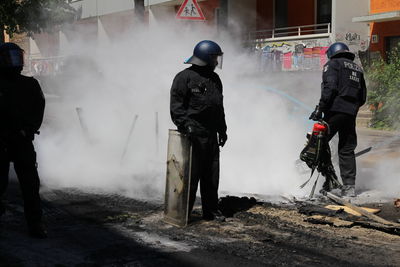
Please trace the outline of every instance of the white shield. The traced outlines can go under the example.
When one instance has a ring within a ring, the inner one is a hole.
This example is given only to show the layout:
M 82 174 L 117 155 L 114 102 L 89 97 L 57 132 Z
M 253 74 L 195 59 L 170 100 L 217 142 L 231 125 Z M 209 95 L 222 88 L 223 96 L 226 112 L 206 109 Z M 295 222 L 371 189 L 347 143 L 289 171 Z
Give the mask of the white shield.
M 170 129 L 169 132 L 168 146 L 167 161 L 166 188 L 165 194 L 164 217 L 164 221 L 171 224 L 182 227 L 187 225 L 189 216 L 189 194 L 191 175 L 192 148 L 190 140 L 184 135 L 175 130 Z

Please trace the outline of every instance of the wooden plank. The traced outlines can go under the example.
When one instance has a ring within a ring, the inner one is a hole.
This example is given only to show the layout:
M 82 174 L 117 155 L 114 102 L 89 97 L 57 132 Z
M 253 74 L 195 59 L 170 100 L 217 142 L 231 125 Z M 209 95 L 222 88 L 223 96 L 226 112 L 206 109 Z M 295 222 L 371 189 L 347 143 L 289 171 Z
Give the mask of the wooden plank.
M 339 219 L 339 218 L 323 216 L 319 215 L 314 215 L 309 217 L 308 216 L 305 220 L 305 221 L 310 223 L 317 224 L 329 225 L 337 227 L 343 227 L 350 228 L 354 226 L 359 226 L 384 232 L 389 234 L 400 235 L 400 228 L 398 227 L 383 224 L 371 221 L 348 221 Z
M 314 215 L 305 219 L 305 221 L 315 224 L 326 224 L 338 227 L 352 227 L 354 224 L 354 222 L 343 220 L 339 218 L 333 217 L 324 216 L 318 215 Z
M 326 193 L 327 197 L 336 202 L 350 208 L 351 209 L 374 221 L 387 225 L 391 225 L 395 226 L 400 227 L 400 224 L 389 221 L 382 218 L 359 207 L 352 204 L 348 201 L 337 196 L 329 192 Z
M 358 212 L 357 212 L 350 208 L 342 205 L 326 205 L 325 208 L 336 211 L 342 209 L 346 212 L 353 215 L 358 216 L 362 216 L 362 214 Z M 380 210 L 381 209 L 376 209 L 364 207 L 359 207 L 369 212 L 374 214 L 379 212 Z
M 355 220 L 354 225 L 358 225 L 365 228 L 373 229 L 381 231 L 387 233 L 391 234 L 400 235 L 400 227 L 392 226 L 370 221 L 356 221 Z

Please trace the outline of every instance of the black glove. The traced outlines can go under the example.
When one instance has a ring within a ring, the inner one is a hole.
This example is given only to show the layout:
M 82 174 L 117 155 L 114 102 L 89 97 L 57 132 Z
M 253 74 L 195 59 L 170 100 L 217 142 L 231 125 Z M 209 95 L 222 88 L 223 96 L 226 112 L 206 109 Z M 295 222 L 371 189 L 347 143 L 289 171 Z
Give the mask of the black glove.
M 192 141 L 195 135 L 195 131 L 193 127 L 194 126 L 189 125 L 185 127 L 185 133 L 188 137 L 190 141 Z
M 311 114 L 309 118 L 310 120 L 317 121 L 321 119 L 322 119 L 322 112 L 319 108 L 319 106 L 318 104 L 315 108 L 315 109 Z
M 225 133 L 219 133 L 218 136 L 218 142 L 219 146 L 223 147 L 227 140 L 227 134 Z

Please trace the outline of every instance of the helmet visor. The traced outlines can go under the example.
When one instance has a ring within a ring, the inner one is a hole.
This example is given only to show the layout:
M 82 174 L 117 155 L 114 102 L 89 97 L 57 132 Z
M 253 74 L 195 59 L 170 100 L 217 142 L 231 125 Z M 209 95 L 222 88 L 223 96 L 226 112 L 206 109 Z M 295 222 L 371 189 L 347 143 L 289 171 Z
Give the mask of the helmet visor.
M 24 55 L 22 50 L 10 50 L 10 62 L 12 67 L 22 67 L 24 64 Z
M 214 63 L 214 66 L 219 68 L 222 69 L 223 61 L 223 54 L 219 54 L 221 55 L 211 55 L 212 62 Z
M 16 67 L 23 67 L 24 63 L 24 57 L 23 50 L 13 49 L 14 50 L 3 51 L 1 52 L 0 59 L 0 65 L 3 67 L 11 68 Z

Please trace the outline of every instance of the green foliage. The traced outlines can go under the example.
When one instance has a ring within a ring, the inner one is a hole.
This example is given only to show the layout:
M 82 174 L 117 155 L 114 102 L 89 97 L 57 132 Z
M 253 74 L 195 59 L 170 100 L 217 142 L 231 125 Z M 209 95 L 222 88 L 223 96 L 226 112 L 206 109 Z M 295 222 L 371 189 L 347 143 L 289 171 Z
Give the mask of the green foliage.
M 373 117 L 371 121 L 371 126 L 375 128 L 386 129 L 396 129 L 400 128 L 400 52 L 400 46 L 399 49 L 395 49 L 389 56 L 388 62 L 381 60 L 377 60 L 371 64 L 371 66 L 366 69 L 366 76 L 368 80 L 368 104 L 373 105 L 374 108 L 373 113 Z
M 15 33 L 28 33 L 29 36 L 33 33 L 39 33 L 43 31 L 50 32 L 55 30 L 64 23 L 73 22 L 77 17 L 77 11 L 73 8 L 64 0 L 1 0 L 0 7 L 0 28 L 4 28 L 11 37 Z

